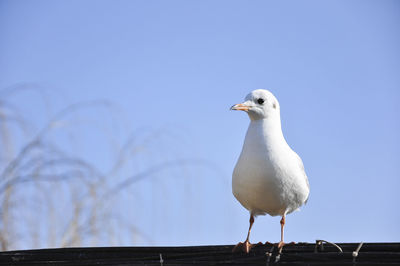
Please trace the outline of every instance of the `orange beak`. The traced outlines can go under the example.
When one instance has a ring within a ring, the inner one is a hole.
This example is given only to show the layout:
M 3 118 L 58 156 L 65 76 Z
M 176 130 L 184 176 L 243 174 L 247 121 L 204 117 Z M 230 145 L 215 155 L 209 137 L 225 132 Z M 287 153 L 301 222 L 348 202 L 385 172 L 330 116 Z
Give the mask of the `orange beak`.
M 237 110 L 246 111 L 246 113 L 249 109 L 249 106 L 247 106 L 243 104 L 237 104 L 235 105 L 234 105 L 229 109 L 233 110 Z

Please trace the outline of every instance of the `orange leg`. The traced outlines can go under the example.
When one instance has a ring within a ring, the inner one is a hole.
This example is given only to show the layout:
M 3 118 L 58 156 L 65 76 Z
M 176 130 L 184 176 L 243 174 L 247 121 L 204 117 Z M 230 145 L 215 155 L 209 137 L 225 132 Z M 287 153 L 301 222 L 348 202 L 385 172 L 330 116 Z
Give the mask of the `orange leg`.
M 285 215 L 283 215 L 281 221 L 280 220 L 281 228 L 281 239 L 279 243 L 278 244 L 278 249 L 280 249 L 285 245 L 284 240 L 284 231 L 285 219 Z
M 249 223 L 250 223 L 246 240 L 244 242 L 240 242 L 233 248 L 232 252 L 235 252 L 241 249 L 246 253 L 250 253 L 249 252 L 254 245 L 255 247 L 255 244 L 251 244 L 249 241 L 250 234 L 252 226 L 254 222 L 254 217 L 251 213 Z
M 253 225 L 254 221 L 254 216 L 252 215 L 250 215 L 249 226 L 248 232 L 246 240 L 248 242 L 249 240 L 251 229 Z
M 285 215 L 284 215 L 281 220 L 280 222 L 281 226 L 281 241 L 277 244 L 279 251 L 280 253 L 284 245 L 288 245 L 284 242 L 284 231 L 285 219 Z M 289 245 L 293 245 L 296 243 L 294 242 L 290 242 Z

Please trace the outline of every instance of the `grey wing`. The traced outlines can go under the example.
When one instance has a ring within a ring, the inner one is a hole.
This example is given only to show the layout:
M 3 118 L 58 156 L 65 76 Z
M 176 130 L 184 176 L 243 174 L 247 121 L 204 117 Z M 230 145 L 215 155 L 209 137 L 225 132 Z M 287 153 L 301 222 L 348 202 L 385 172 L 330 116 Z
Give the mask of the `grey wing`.
M 301 158 L 300 157 L 295 151 L 294 154 L 295 154 L 298 161 L 299 166 L 303 173 L 303 177 L 305 180 L 307 186 L 310 191 L 310 187 L 309 183 L 305 170 L 304 165 Z M 304 203 L 305 205 L 307 202 L 309 197 L 309 193 L 307 197 L 307 198 Z

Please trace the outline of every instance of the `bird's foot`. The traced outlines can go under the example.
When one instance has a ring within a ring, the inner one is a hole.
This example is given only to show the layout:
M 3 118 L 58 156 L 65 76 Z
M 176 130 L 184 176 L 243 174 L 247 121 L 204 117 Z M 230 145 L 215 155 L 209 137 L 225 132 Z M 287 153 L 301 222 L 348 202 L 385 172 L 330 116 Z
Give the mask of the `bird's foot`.
M 282 242 L 284 241 L 279 241 L 281 242 L 277 243 L 277 248 L 279 249 L 283 248 L 283 246 L 287 243 Z
M 237 252 L 241 250 L 246 253 L 248 254 L 253 247 L 258 245 L 262 245 L 262 243 L 260 242 L 255 244 L 251 244 L 247 239 L 245 242 L 239 242 L 232 250 L 233 253 Z
M 280 243 L 275 244 L 280 252 L 284 246 L 287 245 L 295 245 L 295 242 L 286 243 L 282 241 L 278 242 Z

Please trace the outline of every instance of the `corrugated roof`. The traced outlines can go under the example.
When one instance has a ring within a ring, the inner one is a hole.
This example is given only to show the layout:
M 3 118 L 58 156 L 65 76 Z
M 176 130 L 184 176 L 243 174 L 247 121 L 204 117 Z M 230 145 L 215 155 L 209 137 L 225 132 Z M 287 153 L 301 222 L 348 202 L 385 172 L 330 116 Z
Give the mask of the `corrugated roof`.
M 72 248 L 24 250 L 0 252 L 0 265 L 127 265 L 222 265 L 230 264 L 235 265 L 354 265 L 400 265 L 400 243 L 364 243 L 361 247 L 359 243 L 338 243 L 343 252 L 340 252 L 338 248 L 328 243 L 322 243 L 318 245 L 309 243 L 301 243 L 285 246 L 280 254 L 271 244 L 255 246 L 249 254 L 239 253 L 231 253 L 233 245 L 217 246 L 164 247 L 113 247 L 91 248 Z

